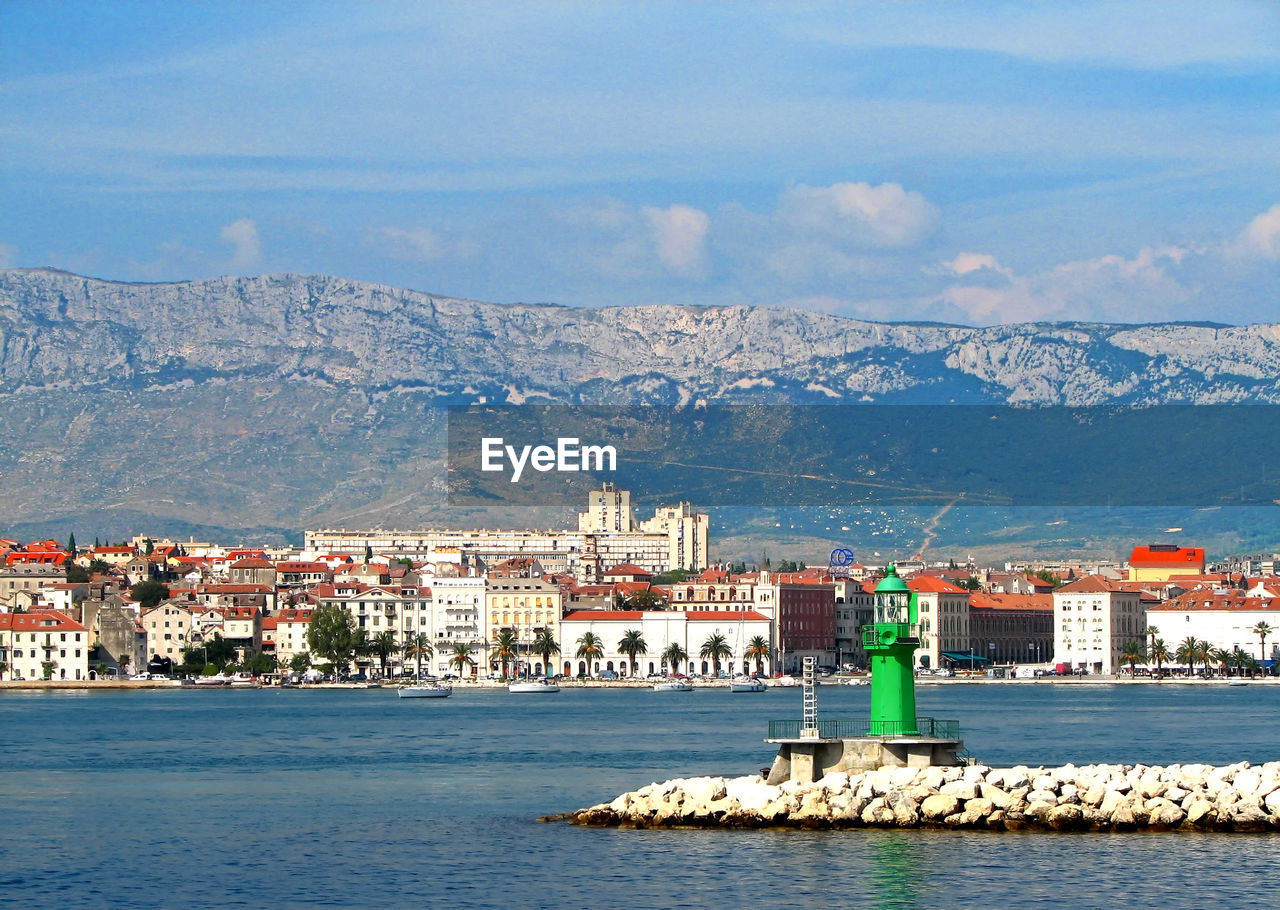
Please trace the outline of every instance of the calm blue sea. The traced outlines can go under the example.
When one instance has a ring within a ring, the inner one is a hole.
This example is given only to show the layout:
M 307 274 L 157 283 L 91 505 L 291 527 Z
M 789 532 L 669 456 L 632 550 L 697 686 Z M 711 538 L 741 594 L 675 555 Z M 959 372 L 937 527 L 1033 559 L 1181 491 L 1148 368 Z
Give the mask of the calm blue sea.
M 447 700 L 398 700 L 392 690 L 290 691 L 149 691 L 130 692 L 0 692 L 0 905 L 19 907 L 726 907 L 1275 907 L 1280 848 L 1278 836 L 994 834 L 983 832 L 614 831 L 537 823 L 536 817 L 590 805 L 655 780 L 699 774 L 746 774 L 768 765 L 773 752 L 762 740 L 768 719 L 800 716 L 799 689 L 733 696 L 726 691 L 568 690 L 548 697 L 459 689 Z M 1280 687 L 937 685 L 919 689 L 920 714 L 960 719 L 969 750 L 989 764 L 1275 760 L 1280 757 Z M 859 717 L 867 711 L 867 688 L 822 687 L 819 711 L 829 717 Z

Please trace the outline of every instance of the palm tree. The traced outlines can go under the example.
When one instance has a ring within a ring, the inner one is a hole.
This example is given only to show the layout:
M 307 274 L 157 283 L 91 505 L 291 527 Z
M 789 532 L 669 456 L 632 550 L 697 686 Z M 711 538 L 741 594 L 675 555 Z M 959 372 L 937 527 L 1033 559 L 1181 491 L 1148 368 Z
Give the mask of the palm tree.
M 1266 647 L 1266 640 L 1267 636 L 1276 631 L 1264 621 L 1260 621 L 1251 629 L 1251 633 L 1259 636 L 1261 645 L 1261 664 L 1265 675 L 1266 671 L 1266 664 L 1267 658 Z
M 699 654 L 703 659 L 712 659 L 715 677 L 719 677 L 721 660 L 731 658 L 733 654 L 724 635 L 714 632 L 702 645 Z
M 637 673 L 636 656 L 647 654 L 647 645 L 640 630 L 627 630 L 618 643 L 618 651 L 628 656 L 630 665 L 629 669 L 632 676 Z
M 1156 675 L 1158 679 L 1162 676 L 1162 663 L 1171 656 L 1163 639 L 1154 639 L 1149 654 L 1149 659 L 1155 662 L 1156 666 Z
M 1176 659 L 1181 663 L 1187 665 L 1192 672 L 1195 668 L 1195 664 L 1199 659 L 1199 641 L 1192 636 L 1187 636 L 1178 646 L 1175 652 Z
M 1197 643 L 1197 651 L 1204 665 L 1206 676 L 1209 674 L 1209 665 L 1214 653 L 1214 649 L 1211 643 L 1206 640 L 1199 640 Z
M 550 662 L 552 657 L 560 652 L 560 648 L 550 629 L 542 628 L 536 632 L 532 646 L 532 652 L 542 657 L 544 668 L 544 675 L 551 676 Z
M 578 648 L 575 657 L 586 660 L 587 675 L 591 675 L 593 661 L 603 655 L 603 641 L 593 632 L 587 631 L 577 640 Z
M 390 657 L 399 651 L 399 646 L 394 631 L 386 630 L 375 635 L 370 641 L 370 648 L 373 654 L 378 657 L 383 678 L 387 677 L 387 665 Z
M 502 674 L 504 679 L 508 677 L 507 667 L 509 662 L 517 658 L 518 636 L 513 630 L 504 628 L 499 631 L 493 640 L 493 656 L 500 661 L 502 668 Z
M 471 645 L 467 643 L 456 643 L 453 648 L 453 652 L 449 660 L 449 665 L 458 667 L 460 677 L 465 676 L 465 667 L 474 667 L 476 662 L 474 656 Z
M 1136 661 L 1145 659 L 1146 650 L 1142 641 L 1134 639 L 1126 642 L 1123 646 L 1121 661 L 1122 664 L 1127 663 L 1130 669 L 1130 675 L 1132 678 L 1135 674 Z
M 403 653 L 407 656 L 411 654 L 416 656 L 415 677 L 421 678 L 421 663 L 423 654 L 433 657 L 434 651 L 430 638 L 426 633 L 419 632 L 410 636 L 406 641 L 403 647 Z
M 748 658 L 755 658 L 757 666 L 757 674 L 763 675 L 763 660 L 769 655 L 770 649 L 768 639 L 763 636 L 756 635 L 749 642 L 745 654 Z
M 662 660 L 668 667 L 668 674 L 677 674 L 679 670 L 679 666 L 681 662 L 686 660 L 688 656 L 682 646 L 678 643 L 672 641 L 663 652 L 661 656 Z

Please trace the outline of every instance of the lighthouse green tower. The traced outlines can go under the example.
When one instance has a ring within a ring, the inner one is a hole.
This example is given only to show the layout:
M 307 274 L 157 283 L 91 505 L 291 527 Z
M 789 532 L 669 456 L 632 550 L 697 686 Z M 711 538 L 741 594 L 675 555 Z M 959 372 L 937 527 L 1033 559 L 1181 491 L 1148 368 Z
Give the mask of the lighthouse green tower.
M 868 654 L 871 679 L 871 699 L 869 732 L 871 736 L 918 735 L 913 670 L 913 654 L 919 645 L 917 603 L 915 597 L 897 573 L 892 562 L 887 568 L 885 576 L 876 586 L 874 624 L 863 628 L 863 645 Z

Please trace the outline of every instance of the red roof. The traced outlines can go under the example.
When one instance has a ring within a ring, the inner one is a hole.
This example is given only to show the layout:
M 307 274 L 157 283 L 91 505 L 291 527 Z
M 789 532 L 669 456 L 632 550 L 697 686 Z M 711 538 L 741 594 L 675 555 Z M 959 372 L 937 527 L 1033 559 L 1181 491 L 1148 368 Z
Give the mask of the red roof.
M 87 631 L 87 628 L 60 611 L 44 610 L 24 613 L 10 613 L 0 614 L 0 630 L 36 632 L 43 631 L 51 632 L 80 631 Z
M 757 620 L 768 621 L 768 617 L 755 611 L 687 611 L 685 615 L 689 621 L 710 621 L 714 620 L 725 621 L 734 621 Z
M 618 564 L 609 569 L 604 572 L 604 576 L 617 575 L 632 575 L 637 576 L 652 577 L 653 573 L 639 566 L 632 564 Z
M 1100 575 L 1088 575 L 1058 588 L 1056 593 L 1096 593 L 1119 592 L 1125 590 L 1118 582 Z
M 566 615 L 562 621 L 603 621 L 640 620 L 646 615 L 646 611 L 588 610 L 579 610 Z
M 970 595 L 970 609 L 1012 610 L 1031 611 L 1053 613 L 1053 600 L 1051 595 L 1039 594 L 1026 595 L 975 592 Z
M 917 593 L 949 593 L 962 594 L 966 591 L 940 577 L 932 576 L 918 576 L 906 581 L 909 589 Z
M 1153 544 L 1146 546 L 1135 546 L 1129 560 L 1130 566 L 1147 567 L 1167 567 L 1171 566 L 1186 567 L 1194 565 L 1204 566 L 1205 558 L 1204 549 L 1200 547 L 1183 547 L 1172 545 Z

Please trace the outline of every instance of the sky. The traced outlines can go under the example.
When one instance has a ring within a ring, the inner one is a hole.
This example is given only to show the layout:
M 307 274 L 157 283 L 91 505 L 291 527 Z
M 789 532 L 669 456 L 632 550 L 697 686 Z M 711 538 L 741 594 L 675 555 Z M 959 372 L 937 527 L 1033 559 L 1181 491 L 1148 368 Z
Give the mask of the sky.
M 112 280 L 162 281 L 273 273 L 322 273 L 477 300 L 595 306 L 659 304 L 788 306 L 880 321 L 923 320 L 979 325 L 1038 320 L 1280 322 L 1280 1 L 1130 2 L 555 3 L 55 2 L 0 0 L 0 267 L 53 267 Z

